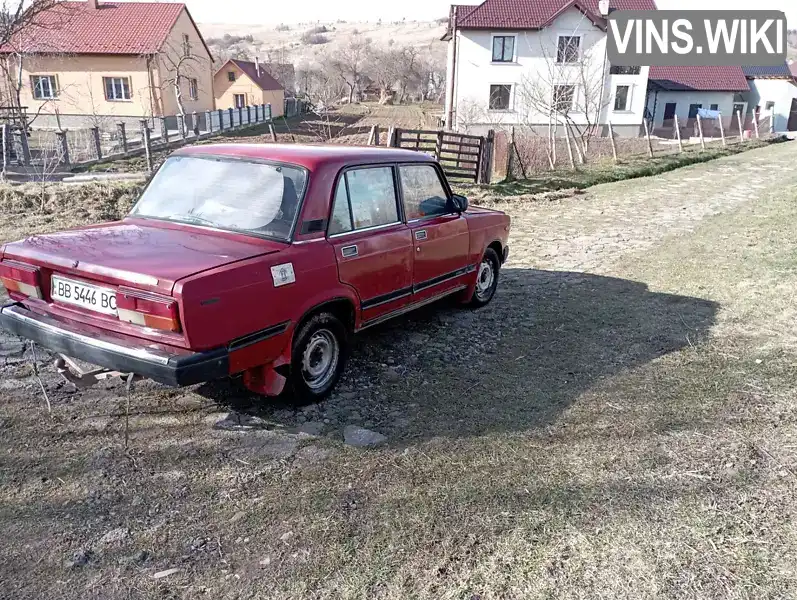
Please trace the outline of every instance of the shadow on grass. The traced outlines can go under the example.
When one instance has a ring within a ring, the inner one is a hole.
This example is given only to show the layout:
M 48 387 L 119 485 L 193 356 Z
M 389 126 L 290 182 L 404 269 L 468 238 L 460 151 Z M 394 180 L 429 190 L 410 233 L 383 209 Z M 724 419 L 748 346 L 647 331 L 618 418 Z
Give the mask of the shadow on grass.
M 699 343 L 713 326 L 718 304 L 697 298 L 651 292 L 644 283 L 588 274 L 506 268 L 502 273 L 502 282 L 493 303 L 480 311 L 468 311 L 446 300 L 357 335 L 350 362 L 337 391 L 316 409 L 346 422 L 347 411 L 357 408 L 354 424 L 370 423 L 377 428 L 408 440 L 444 436 L 456 438 L 490 433 L 536 429 L 550 424 L 582 394 L 601 379 L 627 371 Z M 199 393 L 236 410 L 250 411 L 283 427 L 297 426 L 294 399 L 288 394 L 267 401 L 230 383 L 216 382 L 200 387 Z M 389 362 L 400 377 L 385 378 Z

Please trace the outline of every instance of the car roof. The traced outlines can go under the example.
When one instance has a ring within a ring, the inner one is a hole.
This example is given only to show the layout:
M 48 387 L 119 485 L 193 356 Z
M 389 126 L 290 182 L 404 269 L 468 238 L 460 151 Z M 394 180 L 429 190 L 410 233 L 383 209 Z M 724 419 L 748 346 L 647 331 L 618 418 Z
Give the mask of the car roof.
M 425 153 L 405 149 L 364 146 L 329 145 L 275 144 L 208 144 L 182 148 L 173 154 L 184 156 L 227 156 L 236 158 L 270 160 L 302 166 L 310 170 L 329 164 L 340 166 L 363 164 L 399 162 L 430 162 L 434 159 Z

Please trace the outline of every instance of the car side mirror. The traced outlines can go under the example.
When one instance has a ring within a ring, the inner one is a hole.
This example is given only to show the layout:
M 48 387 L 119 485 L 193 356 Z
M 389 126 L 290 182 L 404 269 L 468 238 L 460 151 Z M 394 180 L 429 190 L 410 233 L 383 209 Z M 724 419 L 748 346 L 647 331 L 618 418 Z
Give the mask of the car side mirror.
M 454 208 L 458 213 L 462 213 L 466 211 L 468 207 L 468 199 L 464 196 L 457 194 L 452 194 L 452 201 Z

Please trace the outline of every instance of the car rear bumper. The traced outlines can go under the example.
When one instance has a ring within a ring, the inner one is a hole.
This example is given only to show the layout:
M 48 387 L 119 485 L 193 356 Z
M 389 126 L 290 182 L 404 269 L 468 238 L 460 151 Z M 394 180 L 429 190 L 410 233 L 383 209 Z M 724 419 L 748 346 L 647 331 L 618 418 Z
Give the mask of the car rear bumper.
M 67 322 L 30 311 L 17 302 L 0 308 L 0 326 L 21 337 L 29 339 L 54 352 L 82 360 L 109 369 L 127 373 L 132 372 L 171 386 L 189 385 L 224 377 L 229 374 L 228 352 L 226 348 L 205 352 L 195 352 L 153 344 L 100 329 Z

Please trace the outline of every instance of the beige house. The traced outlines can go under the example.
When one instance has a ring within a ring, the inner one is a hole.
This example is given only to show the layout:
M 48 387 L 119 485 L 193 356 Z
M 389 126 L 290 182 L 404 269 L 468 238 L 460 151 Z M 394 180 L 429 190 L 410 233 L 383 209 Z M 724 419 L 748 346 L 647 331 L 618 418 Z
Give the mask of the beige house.
M 250 105 L 271 104 L 272 110 L 272 117 L 278 117 L 284 115 L 284 88 L 266 70 L 258 61 L 254 62 L 230 59 L 215 73 L 214 80 L 215 99 L 216 107 L 220 109 Z
M 181 112 L 180 104 L 186 113 L 214 109 L 212 57 L 185 4 L 160 2 L 103 2 L 88 0 L 83 2 L 61 2 L 39 16 L 38 20 L 0 50 L 6 69 L 1 92 L 3 106 L 24 107 L 29 119 L 38 115 L 36 125 L 47 127 L 57 114 L 61 126 L 80 126 L 69 121 L 80 122 L 80 117 L 152 117 L 173 115 Z

